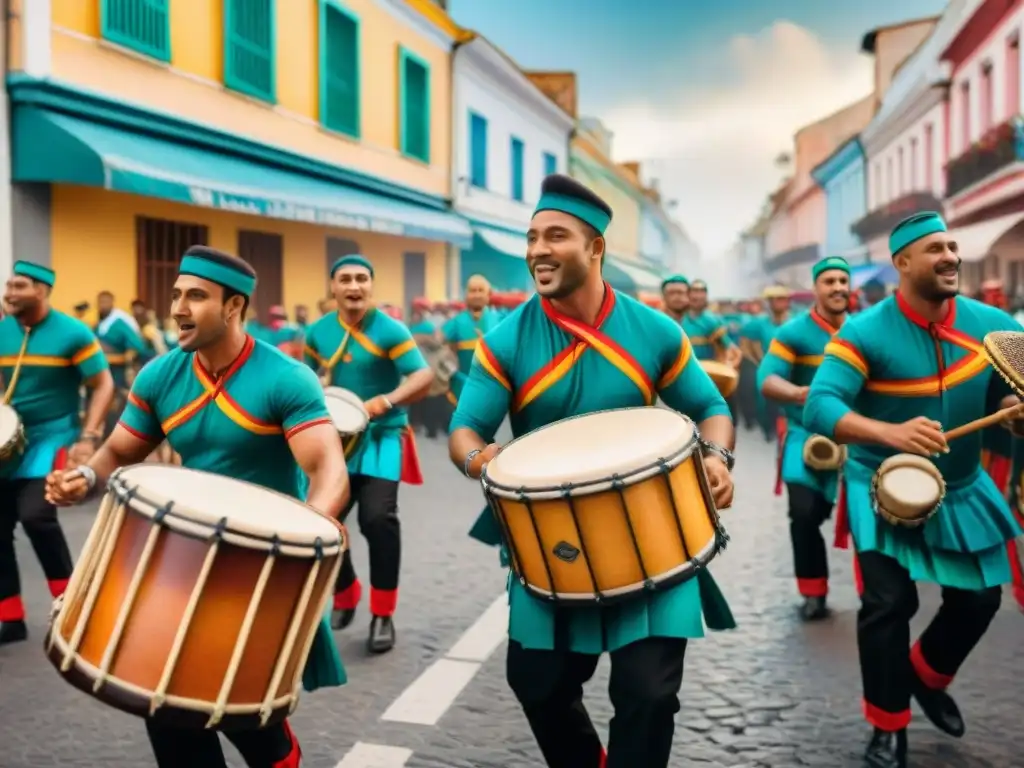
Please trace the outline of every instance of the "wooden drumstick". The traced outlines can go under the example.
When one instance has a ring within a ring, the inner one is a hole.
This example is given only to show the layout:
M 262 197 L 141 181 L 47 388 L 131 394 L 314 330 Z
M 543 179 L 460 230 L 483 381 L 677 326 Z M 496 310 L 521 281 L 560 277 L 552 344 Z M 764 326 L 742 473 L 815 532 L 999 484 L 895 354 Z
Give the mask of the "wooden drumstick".
M 975 420 L 945 432 L 945 437 L 947 442 L 963 436 L 1002 422 L 1014 419 L 1024 414 L 1024 403 L 1007 407 L 987 416 Z

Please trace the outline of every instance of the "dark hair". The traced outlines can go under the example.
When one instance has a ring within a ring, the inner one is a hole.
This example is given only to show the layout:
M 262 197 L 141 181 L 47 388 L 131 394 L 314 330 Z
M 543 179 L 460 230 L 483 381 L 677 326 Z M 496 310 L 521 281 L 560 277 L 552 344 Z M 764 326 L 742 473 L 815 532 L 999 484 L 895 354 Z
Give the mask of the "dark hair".
M 102 298 L 107 297 L 113 300 L 115 298 L 113 293 L 107 290 L 103 290 L 98 293 L 97 298 Z
M 183 256 L 195 256 L 256 279 L 257 275 L 252 266 L 243 259 L 219 250 L 206 246 L 196 245 L 188 248 Z M 243 297 L 243 302 L 241 314 L 241 318 L 244 322 L 250 302 L 249 297 L 234 289 L 218 283 L 222 288 L 223 303 L 227 303 L 232 298 L 237 295 Z

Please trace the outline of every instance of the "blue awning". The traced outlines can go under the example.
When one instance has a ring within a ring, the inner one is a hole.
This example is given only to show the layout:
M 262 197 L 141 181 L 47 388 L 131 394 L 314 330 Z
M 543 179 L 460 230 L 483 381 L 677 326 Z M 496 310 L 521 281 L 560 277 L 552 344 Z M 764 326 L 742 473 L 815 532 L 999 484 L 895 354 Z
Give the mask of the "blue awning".
M 654 292 L 660 291 L 662 277 L 654 272 L 635 262 L 609 255 L 605 259 L 603 270 L 605 278 L 615 289 L 636 295 L 639 291 Z
M 534 285 L 525 258 L 527 244 L 525 234 L 521 235 L 502 229 L 474 223 L 472 249 L 462 250 L 460 255 L 461 273 L 464 282 L 470 275 L 479 274 L 485 277 L 496 291 L 533 291 Z
M 181 203 L 333 227 L 446 242 L 465 248 L 472 244 L 472 232 L 467 221 L 454 213 L 432 209 L 367 191 L 198 148 L 125 131 L 33 107 L 20 106 L 14 111 L 13 180 L 75 184 L 165 199 Z
M 860 288 L 866 283 L 873 280 L 886 285 L 898 283 L 898 273 L 890 262 L 880 264 L 868 264 L 852 267 L 850 275 L 851 287 L 856 290 Z

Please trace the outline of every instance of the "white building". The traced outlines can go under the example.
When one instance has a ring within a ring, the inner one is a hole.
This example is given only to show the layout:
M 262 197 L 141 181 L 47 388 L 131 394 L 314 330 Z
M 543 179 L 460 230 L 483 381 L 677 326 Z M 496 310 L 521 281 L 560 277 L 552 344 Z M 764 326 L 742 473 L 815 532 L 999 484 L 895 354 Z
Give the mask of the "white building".
M 541 91 L 509 57 L 479 34 L 453 53 L 453 110 L 452 185 L 455 210 L 469 219 L 474 231 L 474 248 L 460 252 L 459 268 L 450 270 L 462 284 L 470 274 L 483 274 L 497 290 L 532 290 L 532 280 L 525 265 L 526 234 L 543 178 L 552 173 L 567 173 L 569 142 L 575 119 Z M 453 295 L 462 295 L 462 286 L 452 288 Z

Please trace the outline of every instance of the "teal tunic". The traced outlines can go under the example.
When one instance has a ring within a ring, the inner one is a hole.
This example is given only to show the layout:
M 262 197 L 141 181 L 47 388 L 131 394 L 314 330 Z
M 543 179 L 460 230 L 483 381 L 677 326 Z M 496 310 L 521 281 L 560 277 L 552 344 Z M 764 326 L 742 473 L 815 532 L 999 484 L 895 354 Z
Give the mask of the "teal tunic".
M 145 358 L 149 355 L 149 346 L 136 329 L 119 311 L 115 310 L 109 316 L 98 323 L 95 331 L 107 359 L 116 387 L 122 389 L 127 387 L 127 374 L 130 352 Z
M 446 343 L 454 347 L 458 358 L 459 370 L 450 382 L 450 389 L 456 399 L 460 397 L 473 363 L 477 342 L 499 324 L 502 318 L 496 309 L 487 307 L 481 313 L 478 319 L 468 310 L 464 310 L 449 320 L 442 328 L 442 335 Z
M 836 423 L 851 410 L 873 419 L 896 424 L 920 416 L 935 419 L 947 430 L 993 412 L 1010 389 L 988 364 L 981 343 L 986 333 L 998 330 L 1022 330 L 1019 324 L 1003 311 L 964 297 L 956 297 L 944 322 L 930 323 L 916 314 L 897 293 L 849 319 L 825 351 L 825 359 L 814 378 L 804 410 L 804 424 L 812 431 L 834 438 Z M 951 453 L 932 459 L 947 483 L 947 494 L 937 514 L 917 530 L 892 526 L 874 512 L 869 485 L 880 463 L 895 451 L 877 445 L 850 445 L 844 472 L 848 522 L 858 551 L 878 551 L 898 560 L 914 579 L 962 589 L 982 589 L 1011 581 L 1006 542 L 1022 533 L 1005 500 L 980 465 L 981 435 L 974 433 L 950 442 Z
M 181 457 L 183 466 L 252 483 L 300 500 L 304 498 L 304 476 L 288 445 L 290 437 L 314 425 L 331 423 L 319 381 L 306 367 L 265 343 L 248 337 L 241 353 L 218 381 L 205 369 L 196 354 L 174 349 L 150 362 L 137 375 L 119 424 L 134 436 L 156 445 L 166 440 Z M 304 687 L 308 690 L 345 684 L 346 676 L 326 618 L 321 621 L 304 673 Z
M 724 321 L 714 313 L 704 311 L 696 315 L 689 313 L 685 314 L 682 321 L 682 327 L 689 338 L 692 345 L 695 357 L 699 360 L 716 360 L 718 348 L 725 349 L 736 344 L 728 334 Z
M 45 477 L 53 468 L 58 452 L 74 443 L 80 435 L 80 388 L 83 382 L 107 369 L 108 365 L 96 336 L 84 323 L 62 312 L 51 308 L 42 320 L 29 331 L 28 343 L 10 404 L 18 414 L 26 431 L 27 449 L 19 462 L 10 462 L 4 469 L 6 477 L 28 479 Z M 0 320 L 0 374 L 6 386 L 10 384 L 25 336 L 24 329 L 12 315 Z
M 414 336 L 419 335 L 430 336 L 434 336 L 436 330 L 434 325 L 429 320 L 423 319 L 409 326 L 409 333 Z
M 768 376 L 775 375 L 798 386 L 810 386 L 816 372 L 821 364 L 825 348 L 838 330 L 832 326 L 812 308 L 783 324 L 770 342 L 757 372 L 757 388 L 759 392 Z M 813 470 L 806 465 L 803 458 L 804 445 L 812 433 L 804 425 L 803 405 L 786 403 L 780 405 L 787 420 L 786 438 L 782 447 L 781 478 L 785 483 L 792 483 L 810 488 L 820 493 L 828 500 L 834 502 L 837 494 L 837 472 Z
M 770 346 L 772 340 L 781 326 L 791 318 L 788 313 L 777 322 L 770 314 L 763 314 L 751 317 L 742 330 L 741 337 L 756 345 L 763 358 Z M 755 394 L 755 403 L 758 417 L 767 436 L 774 431 L 774 424 L 767 423 L 768 417 L 768 403 L 758 388 Z
M 305 352 L 306 363 L 314 370 L 326 369 L 329 373 L 328 384 L 352 391 L 364 401 L 392 392 L 404 377 L 428 367 L 407 326 L 377 309 L 370 309 L 357 327 L 348 326 L 338 313 L 323 316 L 307 330 Z M 403 460 L 411 458 L 402 454 L 409 438 L 407 409 L 395 407 L 383 415 L 373 420 L 348 460 L 348 473 L 396 481 L 403 480 Z
M 606 286 L 606 297 L 594 328 L 561 317 L 548 302 L 535 295 L 481 340 L 450 429 L 468 428 L 490 443 L 507 414 L 516 437 L 561 419 L 607 409 L 651 405 L 656 397 L 698 422 L 715 415 L 729 416 L 729 408 L 694 356 L 691 344 L 674 320 Z M 577 652 L 594 654 L 614 650 L 647 637 L 701 637 L 704 633 L 702 613 L 712 630 L 734 626 L 726 604 L 707 569 L 699 577 L 662 592 L 640 595 L 633 600 L 609 607 L 575 607 L 559 609 L 529 594 L 517 579 L 509 577 L 510 637 L 528 648 L 554 649 L 556 613 L 562 612 L 567 619 L 569 648 Z M 492 545 L 501 542 L 496 523 L 490 510 L 484 511 L 470 535 Z M 576 329 L 577 344 L 560 323 L 566 322 Z

